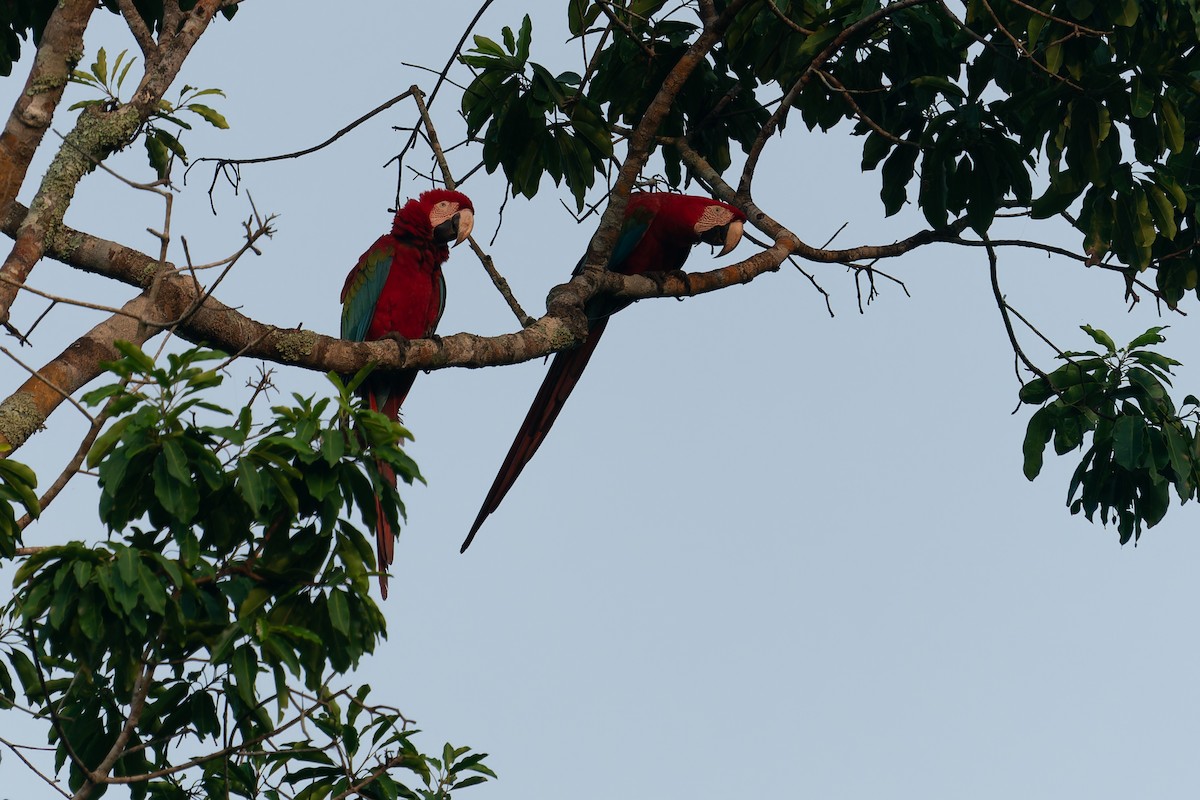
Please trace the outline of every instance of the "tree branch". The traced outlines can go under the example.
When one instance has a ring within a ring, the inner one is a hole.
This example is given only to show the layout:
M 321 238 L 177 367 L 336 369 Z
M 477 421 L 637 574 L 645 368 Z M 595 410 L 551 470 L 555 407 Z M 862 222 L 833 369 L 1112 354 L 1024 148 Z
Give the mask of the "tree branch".
M 51 121 L 72 71 L 83 54 L 83 33 L 96 6 L 95 0 L 70 0 L 58 4 L 52 13 L 43 32 L 26 85 L 14 105 L 0 138 L 0 210 L 5 209 L 15 198 L 24 181 L 28 167 Z

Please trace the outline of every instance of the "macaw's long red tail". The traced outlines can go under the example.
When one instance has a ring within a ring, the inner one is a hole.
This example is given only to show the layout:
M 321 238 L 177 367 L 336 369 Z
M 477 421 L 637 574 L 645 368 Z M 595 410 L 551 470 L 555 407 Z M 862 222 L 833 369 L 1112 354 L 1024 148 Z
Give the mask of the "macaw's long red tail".
M 386 601 L 388 594 L 388 576 L 387 569 L 394 561 L 395 533 L 384 512 L 378 494 L 375 501 L 376 509 L 377 564 L 382 599 Z M 382 478 L 394 487 L 396 486 L 396 476 L 392 468 L 385 463 L 377 461 L 376 466 Z
M 375 503 L 376 509 L 377 567 L 382 600 L 386 600 L 388 595 L 388 582 L 387 569 L 393 563 L 396 535 L 384 512 L 380 498 L 376 494 Z M 400 407 L 415 375 L 415 371 L 412 376 L 403 376 L 407 382 L 400 385 L 398 391 L 394 384 L 381 405 L 376 391 L 368 390 L 367 395 L 368 403 L 371 410 L 382 413 L 392 420 L 398 420 Z M 397 483 L 396 475 L 391 466 L 381 461 L 376 461 L 376 467 L 381 477 L 394 488 Z
M 525 419 L 460 550 L 465 552 L 486 519 L 497 508 L 524 468 L 538 449 L 579 379 L 604 331 L 607 321 L 607 316 L 593 323 L 586 340 L 580 347 L 556 355 Z

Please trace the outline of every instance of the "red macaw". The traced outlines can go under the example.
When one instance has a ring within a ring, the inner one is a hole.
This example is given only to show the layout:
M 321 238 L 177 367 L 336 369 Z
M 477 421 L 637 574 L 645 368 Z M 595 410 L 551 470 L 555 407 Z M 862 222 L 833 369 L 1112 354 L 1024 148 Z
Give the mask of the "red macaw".
M 737 245 L 742 235 L 745 215 L 733 206 L 709 198 L 665 193 L 635 193 L 630 196 L 621 233 L 607 266 L 610 270 L 629 275 L 653 271 L 674 271 L 682 268 L 693 246 L 702 243 L 722 246 L 719 256 L 727 254 Z M 556 355 L 526 417 L 460 550 L 464 553 L 488 515 L 495 510 L 542 442 L 577 382 L 603 333 L 610 316 L 628 305 L 630 301 L 596 296 L 585 305 L 589 326 L 586 341 L 577 348 Z M 583 267 L 582 261 L 574 273 L 579 274 Z
M 342 304 L 341 337 L 361 341 L 389 338 L 405 340 L 432 336 L 443 313 L 446 291 L 441 266 L 449 257 L 448 242 L 461 243 L 473 228 L 473 205 L 462 193 L 446 190 L 431 190 L 408 202 L 396 213 L 391 233 L 380 238 L 362 255 L 347 277 L 341 295 Z M 415 369 L 371 374 L 360 388 L 372 409 L 398 421 L 400 407 L 418 374 Z M 379 578 L 382 597 L 387 599 L 387 566 L 393 562 L 395 534 L 376 500 L 377 521 L 376 526 Z M 397 478 L 389 465 L 378 463 L 380 474 L 394 486 Z

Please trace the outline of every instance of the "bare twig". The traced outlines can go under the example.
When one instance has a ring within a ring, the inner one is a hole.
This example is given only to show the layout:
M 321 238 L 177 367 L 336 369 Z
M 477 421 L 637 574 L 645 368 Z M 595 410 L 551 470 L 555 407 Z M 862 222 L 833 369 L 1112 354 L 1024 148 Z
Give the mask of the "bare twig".
M 1044 379 L 1048 378 L 1047 374 L 1029 359 L 1023 351 L 1015 334 L 1009 314 L 1010 308 L 1001 291 L 998 279 L 997 258 L 996 251 L 985 238 L 985 246 L 987 250 L 991 283 L 996 304 L 1001 314 L 1005 329 L 1015 356 L 1033 373 Z M 1018 380 L 1022 379 L 1018 371 Z

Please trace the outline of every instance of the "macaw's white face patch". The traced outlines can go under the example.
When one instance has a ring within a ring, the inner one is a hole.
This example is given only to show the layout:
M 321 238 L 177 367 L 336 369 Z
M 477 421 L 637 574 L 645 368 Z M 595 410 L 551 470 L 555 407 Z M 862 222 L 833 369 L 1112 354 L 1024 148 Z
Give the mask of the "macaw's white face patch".
M 457 213 L 460 205 L 456 202 L 444 200 L 437 203 L 430 212 L 430 222 L 432 227 L 436 228 Z
M 706 207 L 700 218 L 693 229 L 698 236 L 714 228 L 724 226 L 730 223 L 734 218 L 733 212 L 722 206 L 712 205 Z
M 723 206 L 711 205 L 706 207 L 694 229 L 697 236 L 702 242 L 721 247 L 718 257 L 726 255 L 736 247 L 743 235 L 743 222 L 735 217 L 734 212 Z
M 445 200 L 437 203 L 430 212 L 430 222 L 435 232 L 441 226 L 457 217 L 457 223 L 453 229 L 453 236 L 446 236 L 446 242 L 452 237 L 456 246 L 467 238 L 473 229 L 473 214 L 471 210 L 465 208 L 460 211 L 460 205 L 453 201 Z

